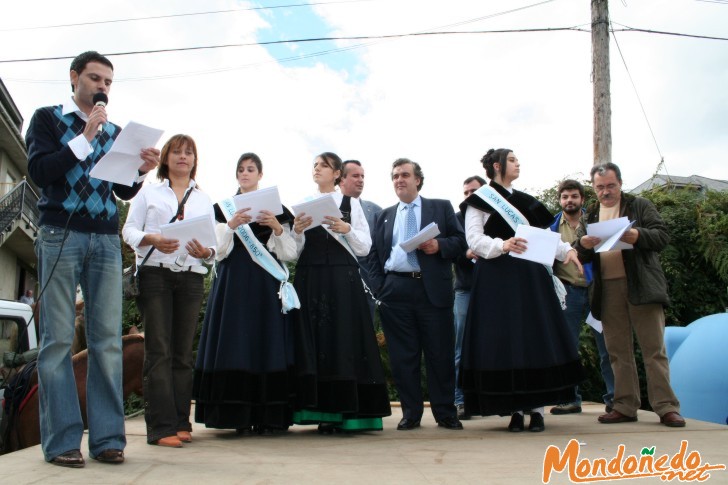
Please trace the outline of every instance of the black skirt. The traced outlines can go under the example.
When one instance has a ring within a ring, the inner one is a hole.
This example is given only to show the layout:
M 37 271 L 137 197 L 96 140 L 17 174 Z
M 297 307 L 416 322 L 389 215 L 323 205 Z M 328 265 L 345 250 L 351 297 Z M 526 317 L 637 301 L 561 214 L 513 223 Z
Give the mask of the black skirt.
M 297 408 L 301 410 L 313 410 L 326 413 L 339 413 L 348 418 L 389 416 L 391 412 L 383 368 L 366 297 L 356 261 L 340 244 L 319 227 L 306 232 L 305 247 L 297 266 L 294 284 L 301 303 L 301 310 L 297 313 L 299 318 L 294 328 L 297 380 Z
M 217 275 L 210 292 L 195 365 L 193 395 L 196 401 L 195 420 L 212 428 L 237 429 L 259 426 L 284 430 L 291 424 L 295 396 L 294 347 L 292 325 L 294 318 L 292 313 L 285 315 L 281 313 L 281 303 L 278 297 L 279 282 L 252 260 L 248 252 L 235 235 L 233 251 L 218 266 Z
M 574 401 L 575 387 L 581 379 L 582 373 L 576 342 L 565 320 L 548 271 L 543 265 L 505 255 L 492 259 L 478 259 L 474 270 L 472 291 L 463 342 L 461 365 L 461 378 L 467 413 L 475 415 L 505 415 L 517 411 Z

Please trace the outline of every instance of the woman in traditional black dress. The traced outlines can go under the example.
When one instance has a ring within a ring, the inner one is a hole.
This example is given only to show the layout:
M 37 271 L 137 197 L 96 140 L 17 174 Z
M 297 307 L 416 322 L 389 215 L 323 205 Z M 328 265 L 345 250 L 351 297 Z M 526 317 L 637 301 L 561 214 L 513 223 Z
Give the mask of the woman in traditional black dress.
M 381 430 L 383 417 L 391 414 L 385 379 L 367 301 L 355 256 L 367 256 L 371 243 L 369 229 L 358 199 L 342 195 L 336 188 L 341 175 L 342 161 L 336 154 L 327 152 L 316 157 L 313 169 L 314 182 L 318 185 L 318 196 L 331 193 L 344 217 L 327 217 L 324 225 L 307 229 L 312 223 L 312 218 L 303 213 L 297 214 L 294 223 L 294 235 L 300 252 L 294 284 L 301 302 L 300 319 L 295 325 L 296 341 L 296 364 L 299 381 L 297 409 L 293 416 L 296 424 L 319 424 L 320 432 L 330 432 L 334 429 L 346 431 Z
M 466 412 L 475 415 L 511 415 L 509 431 L 524 431 L 524 411 L 531 411 L 529 431 L 543 431 L 545 427 L 543 417 L 544 405 L 573 401 L 574 385 L 581 379 L 581 367 L 573 336 L 564 319 L 562 307 L 549 268 L 541 264 L 509 256 L 508 253 L 524 253 L 528 241 L 515 235 L 516 222 L 522 215 L 532 227 L 547 228 L 554 218 L 541 203 L 529 195 L 513 189 L 510 184 L 520 175 L 520 164 L 510 149 L 491 150 L 481 159 L 491 183 L 466 199 L 461 207 L 465 215 L 466 237 L 469 247 L 479 256 L 474 271 L 471 298 L 466 324 L 461 370 Z M 560 242 L 556 254 L 558 260 L 580 266 L 575 251 L 566 243 Z M 495 199 L 500 199 L 506 203 L 498 204 Z
M 254 261 L 235 230 L 240 224 L 247 224 L 255 237 L 280 261 L 296 259 L 296 245 L 290 233 L 293 216 L 284 206 L 283 214 L 276 216 L 267 210 L 254 215 L 242 208 L 227 218 L 219 204 L 215 204 L 218 267 L 217 274 L 209 295 L 194 374 L 195 420 L 211 428 L 251 430 L 261 433 L 287 429 L 292 423 L 292 414 L 295 397 L 292 315 L 282 313 L 278 295 L 281 283 Z M 236 171 L 240 194 L 256 190 L 263 173 L 261 159 L 255 153 L 245 153 L 238 160 Z

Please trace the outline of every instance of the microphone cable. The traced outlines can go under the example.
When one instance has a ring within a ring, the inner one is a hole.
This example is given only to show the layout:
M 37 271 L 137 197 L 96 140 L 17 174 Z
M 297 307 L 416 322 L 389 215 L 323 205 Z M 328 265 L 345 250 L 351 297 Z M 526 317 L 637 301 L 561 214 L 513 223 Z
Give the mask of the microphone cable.
M 36 301 L 36 306 L 40 305 L 42 296 L 51 281 L 56 268 L 61 256 L 70 231 L 70 221 L 76 212 L 82 201 L 82 197 L 91 182 L 91 177 L 89 176 L 79 192 L 79 196 L 75 206 L 69 214 L 63 229 L 63 234 L 58 254 L 50 270 L 50 272 L 39 292 Z M 29 325 L 34 322 L 35 316 L 35 308 L 31 307 L 33 311 L 29 320 L 24 326 L 18 337 L 18 345 L 20 345 L 21 339 L 27 335 Z M 11 368 L 15 368 L 18 364 L 18 360 L 21 353 L 16 351 L 12 361 Z M 35 335 L 38 340 L 38 347 L 40 350 L 40 335 Z M 100 135 L 93 140 L 99 143 Z M 40 314 L 40 307 L 37 312 Z M 80 132 L 75 135 L 78 136 Z

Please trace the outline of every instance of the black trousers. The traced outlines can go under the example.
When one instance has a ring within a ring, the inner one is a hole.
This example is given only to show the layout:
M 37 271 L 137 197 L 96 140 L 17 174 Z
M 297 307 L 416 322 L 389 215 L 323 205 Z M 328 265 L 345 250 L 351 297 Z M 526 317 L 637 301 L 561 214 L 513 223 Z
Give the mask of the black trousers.
M 150 443 L 165 437 L 176 435 L 177 431 L 191 431 L 190 416 L 193 370 L 192 349 L 194 337 L 197 329 L 204 288 L 204 275 L 192 272 L 174 272 L 166 268 L 142 267 L 139 273 L 140 295 L 137 300 L 145 332 L 145 357 L 143 375 L 145 418 L 147 426 L 147 439 Z
M 424 355 L 429 393 L 432 413 L 436 420 L 456 416 L 454 401 L 455 375 L 454 362 L 454 330 L 452 306 L 445 308 L 435 307 L 428 301 L 422 280 L 398 276 L 389 274 L 386 279 L 380 294 L 383 303 L 380 307 L 382 323 L 389 353 L 391 369 L 402 407 L 403 417 L 414 420 L 420 420 L 424 410 L 421 386 L 421 360 Z

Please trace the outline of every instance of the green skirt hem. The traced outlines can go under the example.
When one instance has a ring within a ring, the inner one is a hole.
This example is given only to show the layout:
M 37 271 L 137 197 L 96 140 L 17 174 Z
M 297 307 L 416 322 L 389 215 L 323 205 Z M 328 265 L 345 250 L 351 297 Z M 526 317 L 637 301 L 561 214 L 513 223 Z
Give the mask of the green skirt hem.
M 301 410 L 293 412 L 293 423 L 300 425 L 307 425 L 325 423 L 333 424 L 338 429 L 346 431 L 371 431 L 369 430 L 379 431 L 383 430 L 383 423 L 382 418 L 348 418 L 340 413 L 330 413 L 308 410 Z

